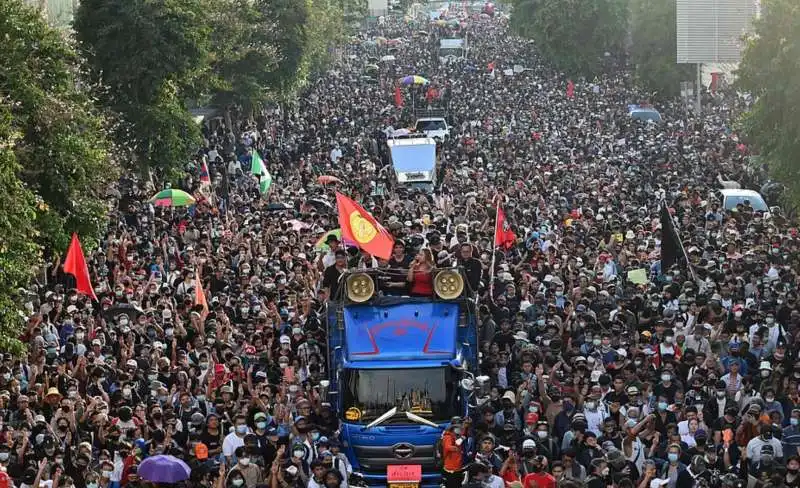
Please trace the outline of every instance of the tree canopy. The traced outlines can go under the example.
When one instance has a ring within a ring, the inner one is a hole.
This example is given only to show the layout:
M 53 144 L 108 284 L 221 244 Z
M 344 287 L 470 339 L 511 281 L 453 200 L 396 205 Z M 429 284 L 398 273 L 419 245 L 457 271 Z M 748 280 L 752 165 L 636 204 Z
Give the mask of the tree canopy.
M 83 0 L 75 16 L 74 26 L 81 51 L 89 64 L 91 77 L 101 102 L 121 117 L 116 136 L 118 144 L 127 150 L 140 170 L 154 168 L 167 174 L 182 166 L 200 142 L 199 129 L 190 117 L 186 104 L 187 99 L 198 96 L 203 90 L 201 81 L 209 67 L 211 30 L 208 18 L 210 11 L 202 0 Z
M 111 147 L 106 134 L 106 120 L 97 113 L 90 98 L 83 90 L 78 76 L 82 68 L 77 54 L 57 31 L 47 26 L 37 11 L 16 0 L 0 0 L 0 37 L 4 42 L 0 55 L 0 193 L 3 199 L 0 217 L 0 350 L 14 350 L 21 345 L 15 339 L 23 323 L 17 290 L 29 285 L 37 266 L 41 265 L 43 251 L 59 253 L 66 249 L 72 232 L 78 232 L 89 247 L 99 238 L 107 223 L 108 205 L 105 198 L 109 183 L 117 176 L 116 167 L 110 159 Z
M 637 82 L 645 89 L 656 94 L 661 99 L 680 95 L 680 82 L 693 80 L 693 65 L 677 64 L 677 5 L 675 1 L 652 0 L 631 0 L 631 59 L 634 64 Z
M 511 26 L 519 34 L 533 39 L 543 57 L 555 67 L 569 75 L 590 75 L 598 72 L 602 67 L 607 53 L 616 57 L 621 55 L 627 26 L 628 0 L 515 0 L 513 13 L 511 17 Z
M 800 120 L 800 92 L 797 87 L 800 76 L 800 6 L 795 0 L 767 0 L 762 5 L 761 17 L 755 21 L 755 34 L 748 40 L 738 72 L 738 88 L 754 96 L 754 104 L 744 119 L 743 124 L 746 135 L 767 164 L 772 175 L 788 187 L 796 201 L 800 201 Z

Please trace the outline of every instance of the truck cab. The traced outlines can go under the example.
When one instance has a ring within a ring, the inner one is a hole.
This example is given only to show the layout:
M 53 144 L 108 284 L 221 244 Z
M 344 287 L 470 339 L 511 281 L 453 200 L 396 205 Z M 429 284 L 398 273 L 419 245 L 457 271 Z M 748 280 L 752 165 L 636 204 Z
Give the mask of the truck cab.
M 437 161 L 435 140 L 429 137 L 406 137 L 408 138 L 388 139 L 387 144 L 390 150 L 392 165 L 398 184 L 412 188 L 417 188 L 429 193 L 433 192 L 436 185 Z
M 439 61 L 445 64 L 454 62 L 460 59 L 466 58 L 467 50 L 466 40 L 462 38 L 450 38 L 448 39 L 441 39 L 439 49 Z
M 437 446 L 443 431 L 454 416 L 467 414 L 469 393 L 462 384 L 477 367 L 478 350 L 475 305 L 464 290 L 464 273 L 457 269 L 436 270 L 433 277 L 436 293 L 428 297 L 389 296 L 377 290 L 389 269 L 368 270 L 348 270 L 342 277 L 344 283 L 338 297 L 332 297 L 327 312 L 330 398 L 341 420 L 340 437 L 344 451 L 353 466 L 370 486 L 405 488 L 438 487 L 440 482 Z

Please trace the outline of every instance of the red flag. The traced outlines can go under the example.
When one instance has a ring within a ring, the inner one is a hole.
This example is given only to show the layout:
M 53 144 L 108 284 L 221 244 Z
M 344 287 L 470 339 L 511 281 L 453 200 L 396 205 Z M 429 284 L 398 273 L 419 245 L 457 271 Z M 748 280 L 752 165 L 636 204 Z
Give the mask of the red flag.
M 495 232 L 495 245 L 503 248 L 507 250 L 514 246 L 516 240 L 516 236 L 509 226 L 502 208 L 498 205 L 497 208 L 497 214 Z
M 97 302 L 97 298 L 91 284 L 88 268 L 77 234 L 73 233 L 72 238 L 63 267 L 65 273 L 69 273 L 75 276 L 76 282 L 76 287 L 77 291 L 92 298 Z
M 338 219 L 341 230 L 342 240 L 349 240 L 356 243 L 358 247 L 379 258 L 386 259 L 390 258 L 394 243 L 394 239 L 389 232 L 380 225 L 377 220 L 355 201 L 337 192 L 336 196 L 338 212 Z
M 201 184 L 206 185 L 210 185 L 211 182 L 207 164 L 204 158 L 201 162 L 199 179 Z
M 711 75 L 711 80 L 710 91 L 712 95 L 716 94 L 717 86 L 718 86 L 719 78 L 720 73 L 716 72 L 712 72 Z
M 403 98 L 400 87 L 396 86 L 395 88 L 394 97 L 395 104 L 397 108 L 399 108 L 403 106 Z
M 573 81 L 569 79 L 567 87 L 566 94 L 568 98 L 573 98 L 574 96 L 574 90 L 575 86 Z

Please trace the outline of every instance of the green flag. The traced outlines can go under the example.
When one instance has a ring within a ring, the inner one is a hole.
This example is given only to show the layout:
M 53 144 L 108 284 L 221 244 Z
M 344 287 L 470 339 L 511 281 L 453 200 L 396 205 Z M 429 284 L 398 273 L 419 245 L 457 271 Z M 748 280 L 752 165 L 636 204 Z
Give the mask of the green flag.
M 256 150 L 253 150 L 252 156 L 251 173 L 259 177 L 259 190 L 262 195 L 266 195 L 272 183 L 272 177 L 263 162 L 260 156 Z

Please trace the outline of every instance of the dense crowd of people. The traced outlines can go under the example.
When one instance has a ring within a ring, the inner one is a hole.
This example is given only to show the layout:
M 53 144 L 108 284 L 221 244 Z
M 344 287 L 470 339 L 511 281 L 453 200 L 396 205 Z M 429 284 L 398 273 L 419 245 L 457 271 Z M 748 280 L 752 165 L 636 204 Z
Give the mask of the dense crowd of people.
M 720 205 L 717 177 L 740 181 L 748 162 L 730 123 L 742 107 L 740 99 L 719 94 L 698 114 L 679 102 L 658 104 L 664 123 L 645 123 L 629 118 L 626 105 L 646 101 L 624 69 L 592 80 L 577 80 L 569 97 L 565 78 L 539 61 L 533 44 L 510 34 L 502 17 L 474 16 L 458 25 L 391 19 L 362 31 L 332 70 L 313 84 L 297 105 L 230 128 L 218 121 L 205 125 L 205 142 L 180 185 L 199 199 L 192 207 L 155 207 L 146 200 L 157 190 L 152 183 L 126 176 L 120 184 L 119 209 L 110 215 L 107 237 L 87 258 L 98 302 L 74 291 L 74 281 L 57 264 L 31 292 L 24 358 L 5 354 L 0 365 L 0 465 L 20 488 L 140 488 L 139 464 L 150 455 L 171 454 L 187 461 L 193 486 L 221 488 L 346 487 L 352 470 L 337 436 L 337 411 L 315 388 L 327 374 L 323 309 L 347 266 L 413 268 L 397 285 L 415 293 L 429 293 L 430 283 L 412 283 L 435 268 L 468 263 L 480 298 L 481 372 L 491 378 L 491 396 L 467 417 L 454 419 L 443 434 L 441 452 L 445 486 L 601 487 L 800 486 L 800 371 L 795 346 L 800 327 L 797 229 L 793 223 L 755 211 L 745 202 L 729 212 Z M 385 139 L 392 130 L 413 125 L 415 107 L 446 109 L 452 134 L 439 142 L 439 183 L 435 192 L 410 191 L 393 181 Z M 334 190 L 350 194 L 387 227 L 396 240 L 391 261 L 383 261 L 321 236 L 337 226 Z M 660 201 L 668 204 L 689 260 L 664 270 L 660 265 Z M 455 29 L 470 40 L 467 57 L 450 63 L 439 62 L 437 40 Z M 519 241 L 507 251 L 493 249 L 495 207 L 501 205 Z M 249 166 L 257 149 L 275 180 L 263 198 Z M 426 87 L 401 87 L 405 107 L 396 107 L 395 81 L 415 73 L 431 81 Z M 194 301 L 199 276 L 209 311 Z M 202 166 L 209 167 L 211 186 L 199 181 Z M 342 183 L 319 184 L 321 175 L 337 177 Z

